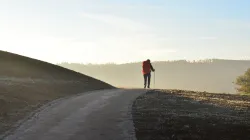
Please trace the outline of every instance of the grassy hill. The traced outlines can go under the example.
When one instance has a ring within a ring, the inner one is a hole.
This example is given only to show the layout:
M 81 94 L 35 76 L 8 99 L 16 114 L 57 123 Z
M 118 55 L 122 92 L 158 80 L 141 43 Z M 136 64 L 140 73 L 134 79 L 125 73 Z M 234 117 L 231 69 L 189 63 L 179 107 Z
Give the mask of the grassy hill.
M 11 128 L 20 120 L 24 118 L 33 110 L 50 101 L 63 97 L 72 95 L 83 92 L 95 90 L 104 89 L 115 88 L 108 84 L 101 81 L 79 73 L 54 65 L 44 62 L 26 57 L 2 51 L 0 51 L 0 123 L 0 139 L 2 134 Z

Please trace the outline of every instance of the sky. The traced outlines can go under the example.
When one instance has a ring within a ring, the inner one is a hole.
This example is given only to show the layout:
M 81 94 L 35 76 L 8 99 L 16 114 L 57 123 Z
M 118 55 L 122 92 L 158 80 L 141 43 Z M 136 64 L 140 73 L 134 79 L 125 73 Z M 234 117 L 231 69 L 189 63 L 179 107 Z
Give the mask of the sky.
M 221 59 L 225 59 L 250 60 L 250 0 L 128 0 L 124 1 L 118 0 L 0 0 L 0 50 L 11 52 L 53 63 L 67 62 L 78 63 L 107 63 L 111 62 L 118 63 L 124 63 L 141 61 L 149 58 L 153 61 L 160 61 L 185 59 L 189 60 L 210 59 L 216 58 Z

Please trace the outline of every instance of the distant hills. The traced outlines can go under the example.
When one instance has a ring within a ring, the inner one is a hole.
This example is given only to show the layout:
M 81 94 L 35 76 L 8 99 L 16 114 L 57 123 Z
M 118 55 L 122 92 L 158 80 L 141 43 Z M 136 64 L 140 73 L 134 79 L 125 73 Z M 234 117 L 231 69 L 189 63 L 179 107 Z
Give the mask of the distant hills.
M 169 89 L 180 89 L 202 91 L 224 93 L 236 93 L 235 88 L 234 82 L 236 77 L 244 73 L 250 66 L 250 60 L 230 60 L 212 59 L 208 59 L 210 60 L 205 60 L 190 62 L 183 60 L 176 61 L 156 62 L 152 63 L 156 70 L 156 88 Z M 143 78 L 141 72 L 141 63 L 116 64 L 94 65 L 88 65 L 73 63 L 61 63 L 60 66 L 82 73 L 86 74 L 92 77 L 99 79 L 115 86 L 122 87 L 143 87 Z M 152 88 L 154 86 L 152 78 Z

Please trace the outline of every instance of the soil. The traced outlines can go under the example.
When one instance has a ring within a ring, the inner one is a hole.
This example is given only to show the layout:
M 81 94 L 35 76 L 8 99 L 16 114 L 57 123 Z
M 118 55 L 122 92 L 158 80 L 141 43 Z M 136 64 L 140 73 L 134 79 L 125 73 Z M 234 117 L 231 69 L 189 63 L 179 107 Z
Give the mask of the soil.
M 246 96 L 225 94 L 216 94 L 203 92 L 199 92 L 176 90 L 152 90 L 141 96 L 134 102 L 132 111 L 137 140 L 250 140 L 250 97 Z

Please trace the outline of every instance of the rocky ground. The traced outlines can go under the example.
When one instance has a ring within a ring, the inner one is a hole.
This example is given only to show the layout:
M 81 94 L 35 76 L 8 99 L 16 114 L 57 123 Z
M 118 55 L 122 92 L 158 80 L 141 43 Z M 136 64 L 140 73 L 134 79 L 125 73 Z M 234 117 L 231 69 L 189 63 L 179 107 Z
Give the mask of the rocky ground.
M 202 93 L 189 91 L 173 90 L 153 90 L 142 96 L 141 96 L 133 103 L 133 116 L 137 139 L 140 140 L 250 140 L 250 97 L 246 96 L 223 94 L 214 94 L 202 92 Z

